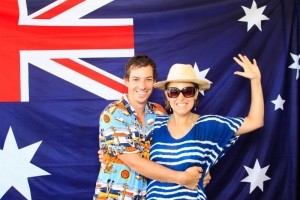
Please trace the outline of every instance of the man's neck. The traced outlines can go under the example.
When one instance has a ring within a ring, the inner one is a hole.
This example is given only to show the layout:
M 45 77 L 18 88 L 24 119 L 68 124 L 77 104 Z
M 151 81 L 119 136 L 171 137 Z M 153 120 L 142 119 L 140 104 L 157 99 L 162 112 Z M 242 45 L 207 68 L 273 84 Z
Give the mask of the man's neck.
M 138 116 L 143 117 L 144 115 L 144 113 L 147 102 L 146 102 L 142 104 L 135 102 L 131 101 L 128 97 L 127 95 L 127 98 L 129 103 L 133 108 L 137 114 Z
M 140 117 L 144 116 L 145 106 L 146 108 L 146 103 L 144 104 L 137 104 L 139 103 L 131 104 L 130 102 L 130 104 L 134 109 L 138 116 L 140 116 Z

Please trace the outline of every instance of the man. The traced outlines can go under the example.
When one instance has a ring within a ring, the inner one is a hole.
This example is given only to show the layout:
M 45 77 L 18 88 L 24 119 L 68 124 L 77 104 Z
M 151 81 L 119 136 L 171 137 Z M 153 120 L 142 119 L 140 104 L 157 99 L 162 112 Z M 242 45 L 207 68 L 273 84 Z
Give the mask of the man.
M 153 85 L 156 81 L 157 76 L 155 63 L 152 59 L 145 55 L 138 55 L 131 58 L 126 65 L 125 75 L 124 77 L 125 83 L 128 88 L 128 95 L 123 95 L 121 99 L 108 105 L 100 115 L 100 128 L 99 132 L 100 148 L 103 153 L 103 159 L 96 185 L 94 200 L 98 199 L 145 199 L 147 184 L 146 177 L 163 182 L 170 182 L 179 184 L 191 189 L 196 187 L 202 174 L 202 169 L 199 167 L 193 167 L 189 168 L 184 171 L 174 171 L 154 162 L 148 160 L 149 156 L 150 141 L 145 140 L 146 136 L 153 128 L 153 123 L 157 115 L 161 115 L 166 114 L 165 110 L 158 104 L 147 101 L 153 90 Z

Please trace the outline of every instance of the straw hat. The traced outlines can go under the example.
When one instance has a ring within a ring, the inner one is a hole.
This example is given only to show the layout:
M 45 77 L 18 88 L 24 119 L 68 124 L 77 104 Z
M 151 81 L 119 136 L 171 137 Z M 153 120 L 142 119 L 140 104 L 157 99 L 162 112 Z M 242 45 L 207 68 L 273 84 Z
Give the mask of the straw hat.
M 165 90 L 165 85 L 170 82 L 190 82 L 198 84 L 199 88 L 197 89 L 201 90 L 205 90 L 210 88 L 210 84 L 209 82 L 202 79 L 197 78 L 196 72 L 190 64 L 175 64 L 170 68 L 169 73 L 167 79 L 168 80 L 161 81 L 154 84 L 154 88 Z

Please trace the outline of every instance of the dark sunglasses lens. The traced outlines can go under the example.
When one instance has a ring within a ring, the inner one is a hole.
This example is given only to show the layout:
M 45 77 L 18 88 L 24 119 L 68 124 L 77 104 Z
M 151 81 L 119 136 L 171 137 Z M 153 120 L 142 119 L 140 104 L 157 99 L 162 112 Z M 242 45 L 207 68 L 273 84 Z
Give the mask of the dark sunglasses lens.
M 183 88 L 182 91 L 183 96 L 187 98 L 193 97 L 195 94 L 195 88 L 193 87 L 185 87 L 187 88 Z
M 168 91 L 168 96 L 171 98 L 175 98 L 179 96 L 180 92 L 181 91 L 177 88 L 169 88 Z
M 181 90 L 177 89 L 179 88 L 174 88 L 170 87 L 169 89 L 168 87 L 168 93 L 167 91 L 168 97 L 173 98 L 177 98 L 179 95 L 181 91 L 183 95 L 183 96 L 187 98 L 193 97 L 195 95 L 195 91 L 196 91 L 194 87 L 188 87 L 184 88 Z

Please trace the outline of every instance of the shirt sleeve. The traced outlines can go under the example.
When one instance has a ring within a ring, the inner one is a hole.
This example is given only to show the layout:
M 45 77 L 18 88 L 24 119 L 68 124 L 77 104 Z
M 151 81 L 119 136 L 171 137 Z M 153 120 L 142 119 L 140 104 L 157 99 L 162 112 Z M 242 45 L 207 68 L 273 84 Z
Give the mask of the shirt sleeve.
M 206 115 L 208 116 L 203 116 L 201 119 L 202 129 L 198 130 L 201 132 L 202 130 L 202 134 L 200 134 L 204 137 L 203 139 L 217 143 L 222 148 L 226 146 L 234 136 L 234 135 L 242 124 L 243 122 L 243 118 L 235 118 L 225 117 L 217 115 Z
M 215 163 L 231 149 L 236 142 L 238 140 L 239 136 L 235 136 L 235 134 L 243 123 L 245 118 L 222 117 L 224 116 L 212 116 L 217 119 L 214 128 L 215 136 L 215 140 L 223 150 L 220 153 Z
M 127 153 L 139 153 L 141 149 L 139 134 L 137 124 L 134 123 L 134 119 L 127 113 L 125 109 L 115 108 L 114 106 L 110 106 L 102 112 L 100 116 L 99 125 L 99 136 L 100 148 L 106 150 L 112 156 L 116 156 L 120 154 Z

